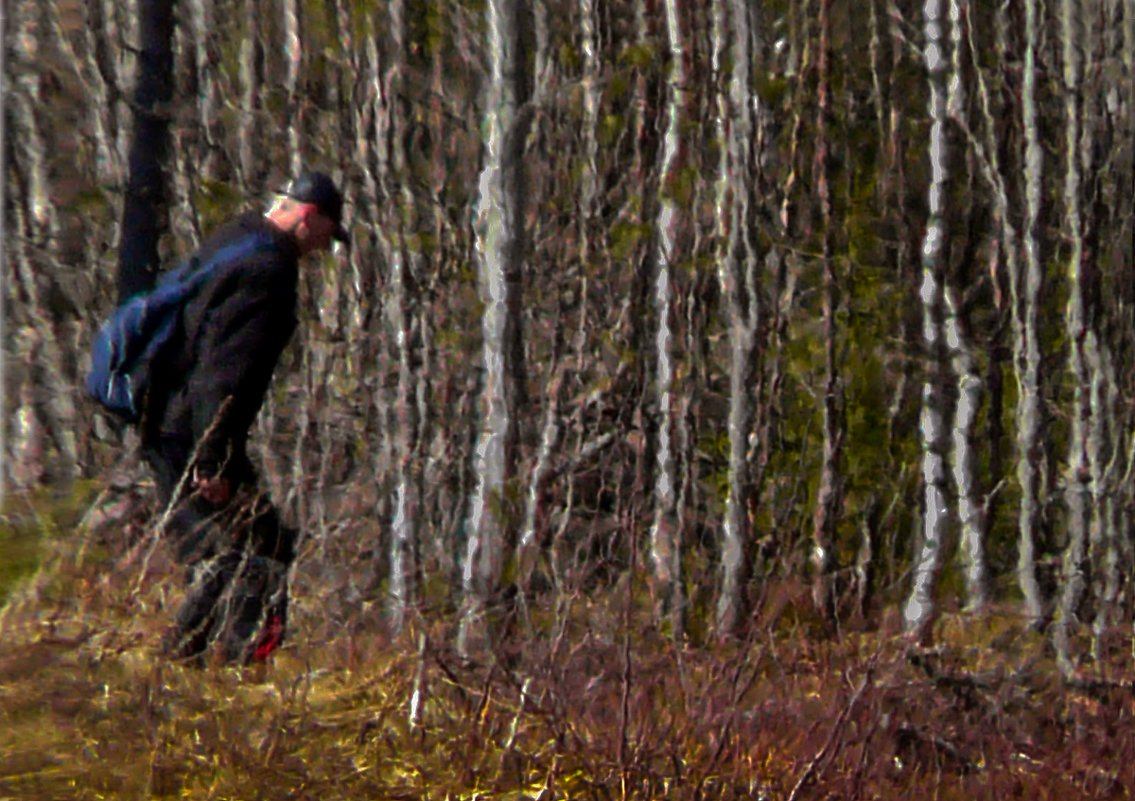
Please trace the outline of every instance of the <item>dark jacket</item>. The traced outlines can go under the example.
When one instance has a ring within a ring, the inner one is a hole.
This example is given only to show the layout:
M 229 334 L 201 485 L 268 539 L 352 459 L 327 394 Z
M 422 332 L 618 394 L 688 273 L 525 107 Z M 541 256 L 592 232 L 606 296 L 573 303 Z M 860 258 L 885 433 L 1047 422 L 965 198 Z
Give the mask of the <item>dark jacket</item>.
M 213 252 L 256 230 L 271 235 L 278 247 L 218 267 L 216 276 L 184 307 L 179 334 L 152 380 L 142 427 L 143 447 L 165 441 L 189 451 L 199 442 L 198 471 L 207 476 L 221 471 L 238 485 L 254 475 L 246 454 L 246 438 L 266 395 L 278 360 L 295 331 L 299 250 L 293 238 L 277 229 L 256 212 L 241 216 L 210 235 L 196 253 L 203 261 Z

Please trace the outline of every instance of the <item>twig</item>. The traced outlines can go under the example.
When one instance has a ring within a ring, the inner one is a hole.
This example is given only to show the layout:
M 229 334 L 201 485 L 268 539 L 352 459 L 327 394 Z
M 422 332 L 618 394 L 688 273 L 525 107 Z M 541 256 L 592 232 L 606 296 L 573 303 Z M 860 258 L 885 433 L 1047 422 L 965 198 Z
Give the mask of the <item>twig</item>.
M 627 735 L 630 713 L 630 695 L 632 683 L 631 615 L 633 603 L 634 574 L 637 569 L 638 555 L 637 538 L 631 533 L 631 552 L 630 567 L 627 574 L 625 606 L 623 611 L 622 686 L 621 694 L 619 727 L 617 747 L 617 761 L 620 772 L 620 785 L 621 797 L 624 801 L 628 796 L 628 767 L 626 763 Z
M 871 681 L 878 658 L 877 652 L 868 664 L 867 669 L 862 681 L 849 700 L 847 704 L 840 712 L 823 746 L 809 762 L 788 797 L 787 801 L 796 801 L 802 788 L 818 773 L 819 766 L 827 759 L 829 752 L 842 732 L 844 724 Z
M 741 681 L 743 670 L 750 663 L 746 657 L 750 648 L 756 644 L 756 627 L 749 627 L 746 637 L 740 651 L 741 656 L 732 675 L 729 707 L 732 711 L 725 720 L 718 736 L 718 743 L 700 780 L 695 791 L 695 798 L 700 797 L 700 790 L 706 779 L 716 770 L 729 738 L 731 730 L 737 719 L 741 706 L 741 701 L 754 685 L 763 667 L 762 659 L 755 660 L 748 677 L 744 682 Z
M 1135 682 L 1121 679 L 1093 678 L 1072 675 L 1063 677 L 1064 684 L 1069 688 L 1083 693 L 1098 700 L 1107 700 L 1112 692 L 1116 691 L 1129 693 L 1135 697 Z
M 573 471 L 576 467 L 602 452 L 615 442 L 615 432 L 608 431 L 582 444 L 576 452 L 558 464 L 549 468 L 546 479 L 546 483 L 556 479 L 568 472 Z

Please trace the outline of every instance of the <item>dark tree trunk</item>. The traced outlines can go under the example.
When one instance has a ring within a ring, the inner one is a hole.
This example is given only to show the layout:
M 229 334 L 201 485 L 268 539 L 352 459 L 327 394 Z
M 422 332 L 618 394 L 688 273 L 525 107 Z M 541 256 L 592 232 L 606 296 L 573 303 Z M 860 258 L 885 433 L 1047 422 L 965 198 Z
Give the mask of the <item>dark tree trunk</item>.
M 120 303 L 137 293 L 153 286 L 160 265 L 159 240 L 168 223 L 166 186 L 164 168 L 169 155 L 170 112 L 173 88 L 173 60 L 174 0 L 139 0 L 141 49 L 133 102 L 134 132 L 129 158 L 129 173 L 122 214 L 122 226 L 118 273 L 118 299 Z

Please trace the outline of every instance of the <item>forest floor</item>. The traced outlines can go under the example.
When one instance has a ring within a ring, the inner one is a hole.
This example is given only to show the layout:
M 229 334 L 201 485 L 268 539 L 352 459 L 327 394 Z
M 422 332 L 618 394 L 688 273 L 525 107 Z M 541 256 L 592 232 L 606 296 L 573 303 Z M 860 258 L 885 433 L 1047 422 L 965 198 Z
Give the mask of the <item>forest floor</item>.
M 1131 798 L 1135 787 L 1135 746 L 1130 629 L 1079 681 L 1068 682 L 1057 671 L 1047 639 L 1001 609 L 979 616 L 943 615 L 932 646 L 915 647 L 886 622 L 828 633 L 789 603 L 767 605 L 742 641 L 679 643 L 657 633 L 647 603 L 621 584 L 592 595 L 577 594 L 504 634 L 490 656 L 468 660 L 455 653 L 453 615 L 415 615 L 396 639 L 384 634 L 379 613 L 343 626 L 319 625 L 320 600 L 297 591 L 292 638 L 268 663 L 244 668 L 184 666 L 161 658 L 157 643 L 181 592 L 176 571 L 157 560 L 143 567 L 104 548 L 88 549 L 58 525 L 45 544 L 44 566 L 0 601 L 0 799 L 464 799 L 1030 799 Z M 15 535 L 8 527 L 0 543 L 11 554 Z

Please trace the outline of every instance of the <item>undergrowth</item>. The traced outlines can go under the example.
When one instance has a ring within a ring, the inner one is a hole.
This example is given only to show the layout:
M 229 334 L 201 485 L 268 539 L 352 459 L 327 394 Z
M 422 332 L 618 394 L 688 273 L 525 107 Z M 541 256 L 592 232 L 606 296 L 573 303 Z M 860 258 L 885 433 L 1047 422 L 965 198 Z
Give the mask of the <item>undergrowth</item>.
M 295 582 L 292 638 L 269 664 L 247 668 L 189 667 L 163 660 L 156 648 L 181 591 L 176 570 L 158 550 L 84 547 L 59 531 L 49 540 L 47 566 L 13 593 L 0 618 L 0 799 L 540 799 L 659 799 L 1128 798 L 1135 783 L 1130 655 L 1118 646 L 1077 683 L 1060 680 L 1044 637 L 1003 611 L 942 618 L 934 648 L 915 648 L 883 624 L 821 636 L 790 619 L 789 609 L 766 610 L 741 641 L 678 644 L 657 633 L 646 604 L 621 589 L 574 595 L 499 630 L 496 645 L 475 659 L 456 654 L 453 613 L 422 609 L 397 637 L 387 634 L 379 607 L 361 601 L 351 621 L 327 620 L 328 592 L 300 567 Z

